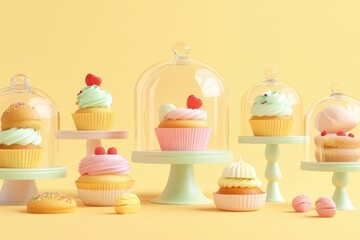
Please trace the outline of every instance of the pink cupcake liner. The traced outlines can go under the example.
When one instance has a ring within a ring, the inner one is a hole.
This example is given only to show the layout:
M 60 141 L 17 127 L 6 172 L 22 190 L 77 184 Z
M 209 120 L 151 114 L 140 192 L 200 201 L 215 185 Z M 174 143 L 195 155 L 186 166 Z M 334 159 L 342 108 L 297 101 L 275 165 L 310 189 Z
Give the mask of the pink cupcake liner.
M 212 128 L 155 128 L 155 130 L 159 143 L 161 150 L 166 151 L 202 151 L 206 149 L 211 134 Z
M 114 206 L 114 204 L 117 198 L 123 194 L 132 192 L 132 189 L 112 190 L 90 190 L 78 189 L 79 196 L 82 201 L 83 201 L 85 205 L 94 206 Z
M 217 208 L 227 211 L 254 211 L 259 209 L 263 207 L 265 203 L 266 197 L 266 193 L 257 194 L 239 195 L 227 194 L 223 194 L 213 193 L 214 198 L 214 202 Z

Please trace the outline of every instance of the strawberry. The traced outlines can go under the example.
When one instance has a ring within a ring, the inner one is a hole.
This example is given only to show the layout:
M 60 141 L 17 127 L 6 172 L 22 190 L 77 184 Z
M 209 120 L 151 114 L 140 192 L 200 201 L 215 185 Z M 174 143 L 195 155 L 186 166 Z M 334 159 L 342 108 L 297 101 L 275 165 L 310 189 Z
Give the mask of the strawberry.
M 96 156 L 97 155 L 104 155 L 105 153 L 105 149 L 102 147 L 96 147 L 94 152 Z
M 193 95 L 190 95 L 187 99 L 187 107 L 191 109 L 198 109 L 202 106 L 202 102 L 201 99 L 197 98 Z
M 117 149 L 114 147 L 112 147 L 108 149 L 107 154 L 112 154 L 113 155 L 117 154 Z
M 346 135 L 345 131 L 339 131 L 338 133 L 337 131 L 337 136 L 346 136 Z
M 353 133 L 349 133 L 348 136 L 349 137 L 354 138 L 355 137 Z
M 267 97 L 268 96 L 265 92 L 264 96 Z
M 89 75 L 88 73 L 85 79 L 86 85 L 89 86 L 96 85 L 100 87 L 101 83 L 102 83 L 102 79 L 101 78 L 89 73 Z
M 325 130 L 321 132 L 321 136 L 326 136 L 327 134 L 327 130 L 326 132 Z

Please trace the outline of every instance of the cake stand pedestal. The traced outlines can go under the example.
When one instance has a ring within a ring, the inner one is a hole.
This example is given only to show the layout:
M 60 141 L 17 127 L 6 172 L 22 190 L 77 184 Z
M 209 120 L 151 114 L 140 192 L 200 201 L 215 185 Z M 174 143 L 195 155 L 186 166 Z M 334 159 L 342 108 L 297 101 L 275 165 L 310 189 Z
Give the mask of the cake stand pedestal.
M 339 210 L 353 210 L 357 209 L 353 206 L 345 188 L 348 184 L 349 180 L 347 172 L 360 172 L 360 162 L 321 162 L 301 161 L 301 169 L 308 171 L 318 171 L 333 172 L 332 182 L 335 187 L 335 191 L 332 198 L 336 204 L 336 208 Z
M 268 180 L 267 188 L 266 192 L 267 192 L 266 202 L 281 202 L 285 201 L 281 194 L 278 182 L 281 178 L 281 172 L 278 163 L 280 155 L 280 144 L 304 144 L 309 142 L 309 137 L 303 136 L 238 136 L 238 143 L 255 144 L 265 144 L 265 156 L 267 163 L 265 174 L 266 179 Z
M 32 197 L 38 194 L 36 185 L 35 180 L 42 179 L 48 179 L 61 178 L 66 176 L 67 167 L 63 166 L 58 167 L 40 168 L 0 168 L 0 179 L 4 179 L 0 193 L 0 204 L 5 205 L 26 205 L 28 200 Z
M 198 151 L 200 152 L 189 151 L 134 151 L 132 155 L 132 161 L 138 163 L 165 164 L 171 164 L 170 172 L 166 186 L 160 196 L 150 201 L 152 202 L 162 204 L 184 205 L 199 204 L 204 204 L 213 202 L 205 196 L 200 189 L 196 181 L 193 164 L 204 164 L 227 163 L 232 161 L 232 156 L 231 152 L 225 151 Z
M 113 131 L 83 131 L 71 130 L 68 130 L 64 131 L 59 131 L 57 134 L 57 138 L 60 139 L 71 139 L 76 140 L 83 139 L 87 140 L 86 145 L 87 155 L 92 154 L 94 153 L 94 149 L 97 147 L 102 146 L 101 144 L 101 140 L 106 139 L 124 139 L 128 138 L 128 132 L 119 130 Z

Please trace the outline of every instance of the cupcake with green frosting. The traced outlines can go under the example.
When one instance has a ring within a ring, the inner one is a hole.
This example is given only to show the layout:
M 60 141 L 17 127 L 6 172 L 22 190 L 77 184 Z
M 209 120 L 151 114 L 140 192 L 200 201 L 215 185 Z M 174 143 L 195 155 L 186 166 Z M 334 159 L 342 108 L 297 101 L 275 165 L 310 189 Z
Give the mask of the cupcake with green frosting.
M 42 149 L 40 145 L 42 141 L 42 138 L 38 130 L 41 128 L 40 120 L 33 109 L 27 104 L 22 102 L 18 102 L 11 105 L 4 111 L 1 117 L 0 145 L 0 168 L 35 168 L 39 166 L 41 158 Z
M 251 116 L 250 122 L 254 136 L 285 136 L 289 135 L 291 128 L 293 120 L 292 115 L 293 112 L 292 107 L 287 98 L 286 95 L 278 91 L 273 91 L 269 90 L 261 95 L 257 96 L 251 110 L 252 118 Z
M 102 79 L 91 74 L 87 74 L 85 81 L 87 85 L 80 91 L 77 96 L 77 104 L 79 108 L 76 112 L 72 114 L 73 119 L 77 130 L 110 130 L 112 127 L 115 115 L 113 110 L 111 108 L 112 101 L 112 97 L 110 93 L 101 89 L 100 87 Z

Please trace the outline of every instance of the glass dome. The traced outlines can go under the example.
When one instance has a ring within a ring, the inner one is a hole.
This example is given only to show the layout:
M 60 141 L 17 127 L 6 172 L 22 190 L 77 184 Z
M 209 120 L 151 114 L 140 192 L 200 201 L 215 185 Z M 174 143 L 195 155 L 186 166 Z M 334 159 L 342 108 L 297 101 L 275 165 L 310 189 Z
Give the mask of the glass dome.
M 141 151 L 152 150 L 186 151 L 213 150 L 228 150 L 228 93 L 221 76 L 214 70 L 202 63 L 191 60 L 188 56 L 190 51 L 190 46 L 185 43 L 178 43 L 172 48 L 175 55 L 173 60 L 163 62 L 156 64 L 145 71 L 138 81 L 135 89 L 136 139 L 137 150 Z
M 307 112 L 305 119 L 305 134 L 310 137 L 310 144 L 307 145 L 306 150 L 307 161 L 320 162 L 355 162 L 360 160 L 360 127 L 359 123 L 360 115 L 360 101 L 343 93 L 343 83 L 335 83 L 331 88 L 332 91 L 331 96 L 320 101 Z
M 277 80 L 277 72 L 273 69 L 268 69 L 264 71 L 266 80 L 258 83 L 251 87 L 244 95 L 242 101 L 242 111 L 241 136 L 303 136 L 302 106 L 302 102 L 297 92 L 290 86 Z
M 48 95 L 39 89 L 32 88 L 28 77 L 19 73 L 11 79 L 11 83 L 9 87 L 0 90 L 1 131 L 0 132 L 0 168 L 46 168 L 60 166 L 58 159 L 58 142 L 56 136 L 59 129 L 59 112 Z

